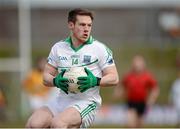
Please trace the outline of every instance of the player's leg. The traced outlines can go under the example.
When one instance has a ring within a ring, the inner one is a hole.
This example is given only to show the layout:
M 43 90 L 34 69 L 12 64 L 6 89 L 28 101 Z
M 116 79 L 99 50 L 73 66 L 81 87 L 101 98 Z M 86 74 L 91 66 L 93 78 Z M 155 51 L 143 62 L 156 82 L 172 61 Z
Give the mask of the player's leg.
M 53 128 L 79 128 L 81 124 L 81 116 L 78 110 L 77 110 L 73 107 L 71 107 L 64 110 L 64 111 L 54 117 L 52 121 L 51 126 Z
M 146 109 L 146 103 L 144 102 L 142 102 L 138 104 L 137 107 L 138 118 L 137 121 L 137 127 L 142 127 L 144 122 L 144 116 Z
M 177 114 L 177 122 L 176 127 L 179 128 L 180 126 L 180 109 L 176 104 L 175 106 L 175 110 Z
M 97 112 L 99 106 L 97 106 L 96 102 L 92 101 L 93 102 L 85 101 L 78 101 L 73 104 L 74 105 L 67 106 L 69 107 L 62 112 L 54 117 L 51 124 L 51 127 L 56 128 L 80 128 L 78 127 L 86 128 L 90 126 L 94 120 L 96 112 Z
M 53 117 L 53 115 L 51 111 L 50 112 L 49 108 L 45 107 L 40 107 L 42 108 L 37 109 L 31 116 L 28 120 L 26 126 L 26 128 L 45 128 L 50 126 L 51 121 Z
M 139 115 L 141 116 L 138 116 L 137 123 L 137 127 L 140 128 L 142 127 L 144 122 L 144 118 L 143 115 Z
M 137 126 L 138 115 L 135 109 L 133 108 L 128 108 L 127 115 L 127 126 L 130 128 L 136 128 Z

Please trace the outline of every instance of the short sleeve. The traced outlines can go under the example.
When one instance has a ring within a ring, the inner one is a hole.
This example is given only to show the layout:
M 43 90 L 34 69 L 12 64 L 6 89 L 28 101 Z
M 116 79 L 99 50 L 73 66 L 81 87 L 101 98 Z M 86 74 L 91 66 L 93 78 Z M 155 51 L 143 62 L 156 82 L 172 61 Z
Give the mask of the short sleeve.
M 55 44 L 51 49 L 51 50 L 48 57 L 48 63 L 55 67 L 56 69 L 58 67 L 57 63 L 58 59 L 56 46 Z
M 102 70 L 107 67 L 115 65 L 114 63 L 113 54 L 111 50 L 107 47 L 103 45 L 103 47 L 100 52 L 100 58 L 99 65 Z
M 149 88 L 150 87 L 152 88 L 157 87 L 157 82 L 153 76 L 149 74 L 148 81 Z

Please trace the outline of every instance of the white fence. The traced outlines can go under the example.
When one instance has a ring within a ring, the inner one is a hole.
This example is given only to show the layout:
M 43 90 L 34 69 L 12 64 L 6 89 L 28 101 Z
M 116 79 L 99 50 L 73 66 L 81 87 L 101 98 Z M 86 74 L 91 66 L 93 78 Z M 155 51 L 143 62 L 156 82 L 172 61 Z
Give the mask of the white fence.
M 145 117 L 145 124 L 149 124 L 153 126 L 154 125 L 158 126 L 158 125 L 162 126 L 169 125 L 173 125 L 177 124 L 178 120 L 177 112 L 176 111 L 172 106 L 162 106 L 156 105 L 154 106 L 146 112 Z M 100 124 L 101 125 L 107 125 L 111 124 L 120 125 L 120 126 L 125 125 L 127 121 L 126 106 L 124 105 L 113 105 L 111 106 L 103 106 L 99 111 L 94 124 L 96 125 Z

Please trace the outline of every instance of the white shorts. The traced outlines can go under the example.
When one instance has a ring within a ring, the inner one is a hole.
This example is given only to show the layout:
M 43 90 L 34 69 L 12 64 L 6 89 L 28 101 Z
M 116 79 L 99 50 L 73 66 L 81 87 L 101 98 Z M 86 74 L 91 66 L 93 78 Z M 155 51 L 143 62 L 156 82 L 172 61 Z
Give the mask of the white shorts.
M 86 128 L 90 126 L 94 120 L 98 109 L 99 109 L 99 105 L 94 101 L 82 100 L 80 100 L 73 98 L 62 97 L 58 96 L 58 97 L 46 105 L 50 110 L 53 114 L 55 116 L 59 113 L 65 110 L 66 108 L 73 107 L 80 113 L 82 120 L 81 128 Z
M 41 97 L 33 96 L 29 96 L 29 102 L 32 110 L 38 109 L 39 108 L 45 104 L 47 100 L 48 99 L 45 99 Z
M 59 92 L 60 91 L 56 88 L 51 88 L 51 91 L 45 96 L 36 96 L 30 95 L 28 96 L 30 105 L 33 110 L 37 109 L 43 106 L 49 102 L 49 101 L 54 100 L 57 96 L 57 95 Z

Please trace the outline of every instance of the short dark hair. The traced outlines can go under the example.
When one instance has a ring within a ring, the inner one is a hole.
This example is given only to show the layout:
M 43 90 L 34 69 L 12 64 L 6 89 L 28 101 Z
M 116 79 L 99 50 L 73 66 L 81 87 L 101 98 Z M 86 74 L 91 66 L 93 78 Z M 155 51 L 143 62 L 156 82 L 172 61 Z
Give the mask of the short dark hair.
M 94 19 L 93 14 L 91 11 L 85 9 L 77 8 L 72 10 L 68 13 L 68 22 L 72 22 L 75 23 L 76 21 L 76 16 L 79 15 L 86 16 L 90 16 L 92 21 Z

